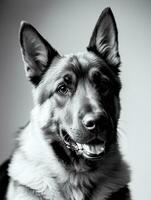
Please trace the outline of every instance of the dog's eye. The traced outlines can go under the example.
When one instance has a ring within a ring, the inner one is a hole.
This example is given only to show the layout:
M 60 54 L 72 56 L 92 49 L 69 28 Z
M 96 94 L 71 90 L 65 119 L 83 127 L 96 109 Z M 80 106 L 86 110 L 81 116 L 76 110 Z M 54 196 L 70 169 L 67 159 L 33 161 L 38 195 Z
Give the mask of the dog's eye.
M 68 87 L 64 84 L 63 84 L 59 86 L 58 85 L 57 92 L 64 95 L 68 95 L 67 94 L 69 91 Z
M 95 87 L 101 94 L 106 95 L 108 92 L 110 87 L 110 83 L 108 78 L 104 75 L 101 75 L 98 71 L 94 71 L 92 75 L 92 80 L 95 86 Z
M 91 77 L 92 81 L 95 85 L 99 85 L 100 83 L 101 78 L 101 74 L 97 71 L 92 71 L 92 73 Z
M 110 84 L 108 78 L 107 80 L 106 78 L 102 80 L 100 86 L 100 92 L 105 95 L 107 94 L 110 88 Z

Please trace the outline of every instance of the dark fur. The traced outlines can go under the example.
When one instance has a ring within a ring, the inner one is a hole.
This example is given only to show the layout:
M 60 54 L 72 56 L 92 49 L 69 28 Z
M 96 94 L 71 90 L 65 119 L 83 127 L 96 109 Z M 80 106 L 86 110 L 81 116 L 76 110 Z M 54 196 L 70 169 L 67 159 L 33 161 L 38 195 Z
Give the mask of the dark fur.
M 120 57 L 118 49 L 118 33 L 115 20 L 112 12 L 110 8 L 106 8 L 102 13 L 98 20 L 86 51 L 88 52 L 65 56 L 60 56 L 58 52 L 43 38 L 33 26 L 27 23 L 23 23 L 20 33 L 20 40 L 22 52 L 25 64 L 25 71 L 27 77 L 33 85 L 34 100 L 35 106 L 32 112 L 31 120 L 19 135 L 18 145 L 8 168 L 9 160 L 1 166 L 0 171 L 1 175 L 0 180 L 0 190 L 4 190 L 1 194 L 3 200 L 5 195 L 9 181 L 7 170 L 9 170 L 10 180 L 10 185 L 14 183 L 11 191 L 19 191 L 18 188 L 23 187 L 24 190 L 39 197 L 44 200 L 47 189 L 41 192 L 36 184 L 34 184 L 34 179 L 28 182 L 24 176 L 24 172 L 16 177 L 18 167 L 18 163 L 31 164 L 31 167 L 37 166 L 38 156 L 35 161 L 31 151 L 31 158 L 29 159 L 28 144 L 24 135 L 28 131 L 34 135 L 34 130 L 37 134 L 42 133 L 44 137 L 45 145 L 44 149 L 51 148 L 55 154 L 57 161 L 53 164 L 61 170 L 67 170 L 67 181 L 64 177 L 64 183 L 56 182 L 64 199 L 71 199 L 71 197 L 75 200 L 82 194 L 83 200 L 97 199 L 106 200 L 130 200 L 130 193 L 128 188 L 129 176 L 127 166 L 121 157 L 118 147 L 118 139 L 117 130 L 120 113 L 120 100 L 119 96 L 121 85 L 119 74 L 120 70 Z M 103 153 L 98 148 L 96 154 L 94 146 L 98 146 L 104 148 Z M 84 145 L 91 148 L 91 154 L 85 149 Z M 57 173 L 53 178 L 53 180 L 61 178 Z M 25 183 L 20 183 L 21 175 L 24 179 Z M 35 147 L 34 152 L 38 153 L 38 149 L 33 145 Z M 46 166 L 41 170 L 45 170 L 47 163 L 43 166 Z M 78 149 L 81 144 L 83 149 Z M 52 199 L 50 195 L 47 199 Z M 27 198 L 27 194 L 23 194 Z M 38 180 L 38 174 L 36 174 Z
M 10 160 L 6 160 L 0 167 L 0 198 L 1 200 L 5 199 L 5 195 L 6 195 L 7 188 L 9 181 L 8 170 L 7 172 L 8 168 L 8 167 Z

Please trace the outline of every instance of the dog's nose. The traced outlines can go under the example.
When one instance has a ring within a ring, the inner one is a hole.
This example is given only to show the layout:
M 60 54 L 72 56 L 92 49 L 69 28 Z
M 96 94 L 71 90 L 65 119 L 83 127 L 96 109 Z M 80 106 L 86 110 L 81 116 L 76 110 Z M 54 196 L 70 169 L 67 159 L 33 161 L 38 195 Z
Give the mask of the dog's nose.
M 94 118 L 91 114 L 86 114 L 88 115 L 85 115 L 82 121 L 83 126 L 87 129 L 90 130 L 94 130 L 96 126 Z

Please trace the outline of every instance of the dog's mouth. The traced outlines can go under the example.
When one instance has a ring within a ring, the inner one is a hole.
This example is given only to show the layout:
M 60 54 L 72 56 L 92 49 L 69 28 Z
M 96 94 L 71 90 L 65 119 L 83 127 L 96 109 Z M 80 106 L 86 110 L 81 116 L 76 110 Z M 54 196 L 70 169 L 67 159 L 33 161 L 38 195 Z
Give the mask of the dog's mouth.
M 105 152 L 105 142 L 98 139 L 94 139 L 90 141 L 87 143 L 82 144 L 74 141 L 65 130 L 61 130 L 61 137 L 67 148 L 74 150 L 79 154 L 83 155 L 85 158 L 90 159 L 101 159 L 103 156 Z

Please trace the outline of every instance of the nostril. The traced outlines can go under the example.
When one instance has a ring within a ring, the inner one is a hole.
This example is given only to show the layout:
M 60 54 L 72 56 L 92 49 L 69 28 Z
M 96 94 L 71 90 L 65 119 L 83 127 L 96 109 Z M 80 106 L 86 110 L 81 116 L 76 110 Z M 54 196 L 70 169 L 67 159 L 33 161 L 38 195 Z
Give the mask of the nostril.
M 94 129 L 95 128 L 95 124 L 94 121 L 91 120 L 86 123 L 86 127 L 89 129 Z
M 87 128 L 89 130 L 93 130 L 95 128 L 95 124 L 94 120 L 87 117 L 85 117 L 82 121 L 82 122 L 86 129 Z

